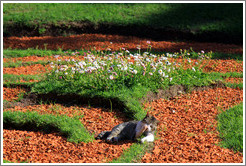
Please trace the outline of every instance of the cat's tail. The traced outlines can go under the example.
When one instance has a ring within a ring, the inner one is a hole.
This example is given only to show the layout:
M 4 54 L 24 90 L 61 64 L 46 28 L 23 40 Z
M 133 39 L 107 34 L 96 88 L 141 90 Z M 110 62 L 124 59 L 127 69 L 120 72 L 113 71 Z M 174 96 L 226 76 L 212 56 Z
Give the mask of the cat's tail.
M 101 139 L 106 139 L 109 135 L 111 132 L 109 131 L 105 131 L 101 132 L 101 133 L 96 136 L 98 137 L 95 137 L 96 140 Z

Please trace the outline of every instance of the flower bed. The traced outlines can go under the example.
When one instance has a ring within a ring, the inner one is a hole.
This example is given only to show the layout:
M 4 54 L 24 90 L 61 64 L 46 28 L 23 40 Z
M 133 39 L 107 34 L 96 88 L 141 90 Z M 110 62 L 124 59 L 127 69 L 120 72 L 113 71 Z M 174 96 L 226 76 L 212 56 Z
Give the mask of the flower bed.
M 181 95 L 167 100 L 161 99 L 150 102 L 144 101 L 145 106 L 144 110 L 138 100 L 144 97 L 148 91 L 158 91 L 159 88 L 164 88 L 174 84 L 179 84 L 183 82 L 191 83 L 190 88 L 194 85 L 208 85 L 218 78 L 209 73 L 208 75 L 202 71 L 199 65 L 206 64 L 205 71 L 233 72 L 231 71 L 242 72 L 243 63 L 233 60 L 219 60 L 201 61 L 190 59 L 181 59 L 172 57 L 175 54 L 166 54 L 159 56 L 148 53 L 141 54 L 136 53 L 132 55 L 123 49 L 122 52 L 112 53 L 112 55 L 97 56 L 96 54 L 88 53 L 80 58 L 62 59 L 62 56 L 50 57 L 54 62 L 46 66 L 50 69 L 39 71 L 42 65 L 31 65 L 36 67 L 19 67 L 14 70 L 15 74 L 32 73 L 39 72 L 41 73 L 51 71 L 49 76 L 47 72 L 47 78 L 36 84 L 33 90 L 39 93 L 51 93 L 69 94 L 73 93 L 90 97 L 101 96 L 111 105 L 111 109 L 104 109 L 91 107 L 90 103 L 85 106 L 69 106 L 65 103 L 61 104 L 41 104 L 30 106 L 9 108 L 8 110 L 15 111 L 21 110 L 23 112 L 32 111 L 36 111 L 41 114 L 66 115 L 70 117 L 78 118 L 88 131 L 96 134 L 104 130 L 109 130 L 115 125 L 127 120 L 128 118 L 141 119 L 145 114 L 146 108 L 152 114 L 163 121 L 158 128 L 157 137 L 153 151 L 146 153 L 140 162 L 152 162 L 156 163 L 177 162 L 242 162 L 243 156 L 240 152 L 235 153 L 231 150 L 222 148 L 214 143 L 219 143 L 218 133 L 216 130 L 216 117 L 220 110 L 224 110 L 233 105 L 237 104 L 243 100 L 243 90 L 238 88 L 234 89 L 222 86 L 223 87 L 212 88 Z M 4 159 L 17 162 L 25 161 L 28 162 L 88 162 L 92 163 L 97 162 L 108 162 L 113 160 L 117 162 L 117 158 L 123 153 L 123 149 L 131 150 L 130 145 L 136 145 L 128 141 L 117 144 L 108 144 L 103 141 L 99 141 L 95 140 L 91 143 L 86 143 L 72 144 L 68 142 L 58 133 L 53 133 L 49 134 L 45 133 L 29 131 L 17 131 L 4 129 Z M 115 111 L 115 105 L 112 101 L 123 101 L 123 106 L 129 110 L 122 112 L 122 110 Z M 11 68 L 5 68 L 5 74 L 12 70 Z M 27 63 L 32 58 L 25 58 Z M 150 49 L 149 44 L 146 44 L 146 48 Z M 22 59 L 12 59 L 14 62 Z M 182 65 L 183 60 L 186 64 Z

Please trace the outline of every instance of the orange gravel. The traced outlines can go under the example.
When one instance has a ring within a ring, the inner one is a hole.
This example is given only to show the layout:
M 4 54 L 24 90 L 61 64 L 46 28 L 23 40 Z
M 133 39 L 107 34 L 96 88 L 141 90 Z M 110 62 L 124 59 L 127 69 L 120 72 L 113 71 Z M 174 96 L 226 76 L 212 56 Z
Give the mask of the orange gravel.
M 6 37 L 3 39 L 4 45 L 4 49 L 9 48 L 16 48 L 21 49 L 34 48 L 39 47 L 37 48 L 44 49 L 46 45 L 47 49 L 55 50 L 62 47 L 64 51 L 69 49 L 73 50 L 78 49 L 76 50 L 85 49 L 94 49 L 94 46 L 98 50 L 105 50 L 109 48 L 113 50 L 118 50 L 123 47 L 130 50 L 136 49 L 137 45 L 141 45 L 141 49 L 147 49 L 148 46 L 146 42 L 150 41 L 153 49 L 157 51 L 177 52 L 181 49 L 190 49 L 191 46 L 194 51 L 199 51 L 203 50 L 207 52 L 209 51 L 218 52 L 230 53 L 234 53 L 243 54 L 243 46 L 230 44 L 207 43 L 189 42 L 176 42 L 158 41 L 154 41 L 140 38 L 136 37 L 115 35 L 91 34 L 84 34 L 80 35 L 73 35 L 66 37 L 61 36 L 55 37 L 51 36 L 37 37 Z
M 220 109 L 224 110 L 243 101 L 243 90 L 228 88 L 216 88 L 203 91 L 195 91 L 190 94 L 179 96 L 171 100 L 160 99 L 146 105 L 146 107 L 151 107 L 152 109 L 151 113 L 163 121 L 158 128 L 157 138 L 160 138 L 155 141 L 155 148 L 152 153 L 146 153 L 142 160 L 145 163 L 181 163 L 211 163 L 243 163 L 243 156 L 241 152 L 235 153 L 231 150 L 222 148 L 216 145 L 220 140 L 216 128 L 217 124 L 216 117 Z

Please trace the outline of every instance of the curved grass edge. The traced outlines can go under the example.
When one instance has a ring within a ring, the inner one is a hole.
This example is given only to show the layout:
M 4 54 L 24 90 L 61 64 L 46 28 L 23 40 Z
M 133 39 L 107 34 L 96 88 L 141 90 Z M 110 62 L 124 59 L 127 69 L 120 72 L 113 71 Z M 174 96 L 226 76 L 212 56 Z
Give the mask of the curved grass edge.
M 222 140 L 221 141 L 219 144 L 221 146 L 225 148 L 233 149 L 236 153 L 238 151 L 243 152 L 243 102 L 241 102 L 241 103 L 224 111 L 218 115 L 218 128 L 217 128 L 220 134 L 219 135 Z
M 108 163 L 137 163 L 140 159 L 141 161 L 141 159 L 147 151 L 153 147 L 153 145 L 149 143 L 139 144 L 141 143 L 134 143 L 134 144 L 130 146 L 131 147 L 123 151 L 123 154 L 119 157 L 118 158 L 111 161 Z
M 5 128 L 9 126 L 14 127 L 12 128 L 20 129 L 27 128 L 33 130 L 33 129 L 37 129 L 42 130 L 48 132 L 53 131 L 57 131 L 59 132 L 66 137 L 67 137 L 67 141 L 77 143 L 82 142 L 89 143 L 87 142 L 92 142 L 94 140 L 94 136 L 89 133 L 78 119 L 68 117 L 68 116 L 64 115 L 62 116 L 46 114 L 42 115 L 37 113 L 38 112 L 27 112 L 13 111 L 15 112 L 9 111 L 4 111 L 3 114 L 3 127 Z

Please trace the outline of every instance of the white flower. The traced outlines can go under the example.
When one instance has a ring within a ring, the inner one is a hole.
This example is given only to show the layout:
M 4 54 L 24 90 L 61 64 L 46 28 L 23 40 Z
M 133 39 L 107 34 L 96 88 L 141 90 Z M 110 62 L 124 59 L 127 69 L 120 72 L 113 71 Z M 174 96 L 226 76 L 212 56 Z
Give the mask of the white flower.
M 161 75 L 163 72 L 161 69 L 157 71 L 159 72 L 158 73 Z
M 150 54 L 150 57 L 154 58 L 158 57 L 156 55 L 152 54 Z
M 63 74 L 67 75 L 69 73 L 66 72 Z
M 170 82 L 171 82 L 173 78 L 170 78 Z
M 204 54 L 205 53 L 202 49 L 201 53 Z
M 170 65 L 172 64 L 168 61 L 166 61 L 166 65 Z
M 120 69 L 125 71 L 129 68 L 127 66 L 124 66 Z
M 113 80 L 114 78 L 112 74 L 111 76 L 110 74 L 109 79 Z
M 150 59 L 148 58 L 146 58 L 146 62 L 150 62 Z
M 164 60 L 168 60 L 168 58 L 166 57 L 162 57 L 159 59 L 163 61 Z
M 133 73 L 136 74 L 137 74 L 137 70 L 133 70 Z
M 196 70 L 193 66 L 192 69 L 193 71 L 197 71 Z
M 153 75 L 153 73 L 151 72 L 149 72 L 149 75 Z
M 79 74 L 80 72 L 81 74 L 85 72 L 84 70 L 79 70 Z
M 55 73 L 58 73 L 59 71 L 60 70 L 56 70 Z

